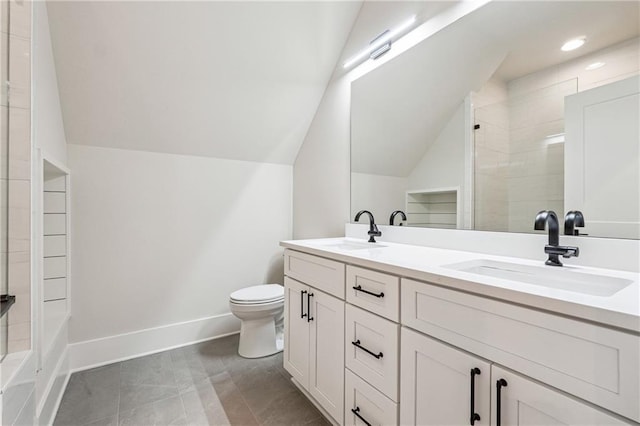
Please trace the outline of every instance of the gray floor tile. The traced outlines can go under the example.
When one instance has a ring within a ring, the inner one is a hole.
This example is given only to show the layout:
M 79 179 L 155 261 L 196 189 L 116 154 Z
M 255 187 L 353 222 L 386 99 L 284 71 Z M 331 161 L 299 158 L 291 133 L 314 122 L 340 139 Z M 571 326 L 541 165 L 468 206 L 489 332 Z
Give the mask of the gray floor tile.
M 84 426 L 117 426 L 118 424 L 118 417 L 119 416 L 115 415 L 107 418 L 101 419 L 87 424 Z
M 303 425 L 319 419 L 323 415 L 296 389 L 292 389 L 290 392 L 280 394 L 275 398 L 270 399 L 269 405 L 256 412 L 256 416 L 261 425 Z
M 172 361 L 169 353 L 163 352 L 121 362 L 121 384 L 126 385 L 143 385 L 166 386 L 175 386 L 175 382 Z
M 120 363 L 72 374 L 61 402 L 60 407 L 53 425 L 84 425 L 110 416 L 117 415 L 120 383 Z
M 233 380 L 249 405 L 256 414 L 262 412 L 273 404 L 272 403 L 287 394 L 293 392 L 298 392 L 293 387 L 292 383 L 286 379 L 273 367 L 266 368 L 252 368 L 248 369 L 242 374 L 238 373 L 233 376 Z
M 217 394 L 211 382 L 207 380 L 200 383 L 192 390 L 181 395 L 185 409 L 187 422 L 189 424 L 203 424 L 230 425 L 231 423 Z
M 171 357 L 175 382 L 180 392 L 185 392 L 193 389 L 195 385 L 211 376 L 221 373 L 226 369 L 224 365 L 219 357 L 202 348 L 197 348 L 190 347 L 186 348 L 182 348 L 171 351 Z
M 74 374 L 64 395 L 55 425 L 98 426 L 133 425 L 139 426 L 162 425 L 188 426 L 225 425 L 290 425 L 325 426 L 329 424 L 320 413 L 294 386 L 282 365 L 282 354 L 258 359 L 244 359 L 237 354 L 238 335 L 234 335 L 96 369 Z
M 128 411 L 120 412 L 118 425 L 122 426 L 153 426 L 151 425 L 164 426 L 178 424 L 184 422 L 185 414 L 181 398 L 178 396 L 161 400 L 153 403 L 138 407 Z
M 122 412 L 131 410 L 135 408 L 155 402 L 173 397 L 177 397 L 179 394 L 176 386 L 164 386 L 142 385 L 122 385 L 120 389 L 120 394 L 119 411 Z

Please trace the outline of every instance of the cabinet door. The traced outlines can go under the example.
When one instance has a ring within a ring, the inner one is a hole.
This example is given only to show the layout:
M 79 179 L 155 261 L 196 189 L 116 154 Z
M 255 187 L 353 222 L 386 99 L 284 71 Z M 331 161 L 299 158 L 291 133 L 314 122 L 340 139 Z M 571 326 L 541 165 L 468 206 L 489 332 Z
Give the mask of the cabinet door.
M 309 381 L 309 323 L 306 315 L 308 311 L 308 301 L 307 296 L 309 291 L 309 287 L 285 276 L 285 326 L 284 367 L 303 387 L 308 389 Z
M 309 381 L 309 392 L 317 401 L 339 424 L 343 424 L 344 384 L 344 313 L 345 305 L 342 301 L 310 287 L 311 294 L 309 312 L 311 318 L 310 327 L 310 351 L 311 367 Z
M 493 402 L 491 410 L 492 425 L 535 425 L 540 426 L 563 425 L 599 426 L 610 425 L 622 425 L 626 423 L 590 405 L 553 389 L 493 365 L 491 373 L 491 398 Z M 498 388 L 496 383 L 500 380 L 504 380 L 500 389 L 500 397 L 498 400 Z M 501 408 L 498 414 L 498 404 Z
M 472 424 L 476 426 L 489 425 L 490 415 L 490 364 L 487 362 L 428 337 L 403 327 L 401 331 L 401 367 L 400 424 L 405 425 L 459 425 Z M 469 422 L 473 414 L 477 414 L 473 422 Z M 474 369 L 473 379 L 471 373 Z

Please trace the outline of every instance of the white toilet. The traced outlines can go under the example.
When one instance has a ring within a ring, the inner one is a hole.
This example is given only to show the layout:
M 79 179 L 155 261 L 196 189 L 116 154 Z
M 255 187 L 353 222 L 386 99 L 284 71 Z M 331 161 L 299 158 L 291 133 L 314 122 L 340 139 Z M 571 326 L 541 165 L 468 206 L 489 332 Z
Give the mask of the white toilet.
M 283 351 L 284 299 L 284 287 L 278 284 L 267 284 L 244 288 L 231 293 L 229 304 L 232 313 L 241 320 L 240 338 L 238 352 L 240 356 L 247 358 L 256 358 L 268 356 Z

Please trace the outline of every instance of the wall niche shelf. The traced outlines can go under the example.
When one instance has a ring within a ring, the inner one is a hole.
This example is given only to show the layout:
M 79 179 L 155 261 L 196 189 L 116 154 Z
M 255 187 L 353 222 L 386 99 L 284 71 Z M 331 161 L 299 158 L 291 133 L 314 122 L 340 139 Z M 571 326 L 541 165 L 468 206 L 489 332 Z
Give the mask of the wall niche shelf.
M 406 203 L 407 225 L 418 227 L 455 229 L 461 227 L 462 214 L 460 210 L 461 208 L 461 202 L 460 198 L 461 194 L 459 187 L 450 187 L 446 188 L 442 188 L 415 190 L 406 191 Z

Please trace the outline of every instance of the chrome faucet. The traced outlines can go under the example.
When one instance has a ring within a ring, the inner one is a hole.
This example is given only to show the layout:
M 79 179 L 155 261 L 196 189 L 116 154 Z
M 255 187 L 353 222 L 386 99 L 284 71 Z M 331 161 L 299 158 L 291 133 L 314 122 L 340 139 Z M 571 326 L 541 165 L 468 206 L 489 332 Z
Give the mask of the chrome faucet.
M 565 218 L 564 227 L 564 235 L 579 235 L 579 230 L 575 229 L 575 227 L 585 227 L 584 217 L 581 211 L 570 211 L 566 214 Z
M 382 234 L 378 229 L 373 216 L 372 213 L 366 210 L 361 210 L 356 214 L 355 219 L 356 223 L 358 221 L 361 215 L 366 213 L 369 217 L 370 224 L 370 228 L 368 232 L 369 238 L 368 242 L 372 243 L 376 243 L 375 236 L 380 237 Z
M 565 258 L 575 257 L 579 256 L 579 247 L 563 246 L 559 246 L 559 224 L 556 212 L 543 210 L 536 215 L 534 227 L 535 230 L 544 230 L 547 224 L 549 236 L 548 242 L 543 251 L 549 255 L 545 264 L 552 266 L 563 266 L 558 256 L 560 255 Z
M 395 217 L 399 214 L 401 215 L 403 221 L 405 221 L 408 219 L 407 218 L 404 212 L 400 210 L 395 210 L 391 215 L 389 221 L 389 225 L 393 226 Z M 400 226 L 404 225 L 403 224 L 402 221 L 399 225 Z

